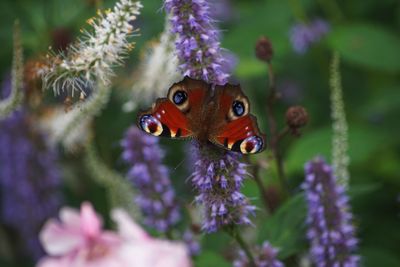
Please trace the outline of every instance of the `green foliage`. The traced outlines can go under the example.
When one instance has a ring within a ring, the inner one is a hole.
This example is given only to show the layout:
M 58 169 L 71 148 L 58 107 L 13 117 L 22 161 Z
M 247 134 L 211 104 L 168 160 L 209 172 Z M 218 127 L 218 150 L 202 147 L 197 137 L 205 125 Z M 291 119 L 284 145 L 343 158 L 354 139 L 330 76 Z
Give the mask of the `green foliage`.
M 335 28 L 329 38 L 328 43 L 331 48 L 339 52 L 345 60 L 376 70 L 399 72 L 400 70 L 400 38 L 393 33 L 379 26 L 368 24 L 359 24 L 342 25 Z
M 297 194 L 284 203 L 275 213 L 259 226 L 259 235 L 258 240 L 260 243 L 266 240 L 279 249 L 279 256 L 284 259 L 292 255 L 300 252 L 306 248 L 305 235 L 305 229 L 306 207 L 304 196 L 303 194 Z
M 331 142 L 332 130 L 328 127 L 315 130 L 311 133 L 307 133 L 292 146 L 289 151 L 286 163 L 286 167 L 289 173 L 302 171 L 305 163 L 316 155 L 320 155 L 330 160 Z M 385 139 L 385 134 L 380 133 L 377 129 L 371 128 L 367 128 L 364 126 L 354 124 L 349 127 L 349 155 L 351 159 L 351 164 L 354 165 L 361 164 L 370 158 L 373 154 L 380 146 Z
M 204 251 L 200 256 L 195 259 L 195 266 L 199 266 L 199 267 L 203 266 L 206 267 L 206 266 L 213 267 L 229 267 L 232 265 L 227 261 L 219 254 L 213 251 Z

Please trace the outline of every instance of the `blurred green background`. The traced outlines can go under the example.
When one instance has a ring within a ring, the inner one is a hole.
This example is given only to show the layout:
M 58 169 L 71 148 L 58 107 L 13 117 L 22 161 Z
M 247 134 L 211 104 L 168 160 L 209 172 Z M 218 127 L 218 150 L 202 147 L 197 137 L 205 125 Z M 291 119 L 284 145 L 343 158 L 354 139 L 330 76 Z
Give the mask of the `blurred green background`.
M 341 69 L 344 97 L 349 127 L 351 185 L 349 192 L 360 240 L 360 252 L 365 266 L 400 266 L 400 212 L 399 208 L 400 172 L 400 0 L 358 0 L 352 1 L 316 0 L 226 1 L 230 8 L 220 20 L 219 26 L 222 30 L 222 46 L 232 52 L 237 58 L 237 67 L 234 74 L 234 80 L 239 81 L 252 102 L 253 111 L 257 116 L 263 130 L 269 132 L 265 112 L 265 102 L 267 95 L 267 83 L 266 66 L 254 56 L 255 43 L 259 36 L 265 35 L 272 41 L 274 52 L 273 64 L 275 69 L 278 87 L 282 94 L 282 98 L 277 105 L 278 122 L 282 128 L 285 122 L 284 115 L 289 105 L 298 104 L 304 106 L 309 111 L 310 121 L 300 138 L 286 138 L 282 145 L 286 171 L 288 175 L 291 188 L 296 192 L 303 179 L 303 164 L 318 154 L 330 159 L 331 143 L 331 125 L 329 95 L 329 64 L 334 50 L 339 52 L 342 60 Z M 81 27 L 88 27 L 85 21 L 96 14 L 96 8 L 111 7 L 115 1 L 54 0 L 50 1 L 4 0 L 0 2 L 0 72 L 2 76 L 10 70 L 12 55 L 12 25 L 16 18 L 20 19 L 25 57 L 29 59 L 46 53 L 49 46 L 56 46 L 61 37 L 69 36 L 72 40 L 79 36 Z M 148 42 L 156 39 L 163 29 L 165 18 L 161 0 L 144 0 L 142 13 L 135 24 L 140 28 L 140 36 L 134 37 L 136 47 L 127 60 L 126 67 L 117 69 L 114 92 L 110 103 L 100 116 L 95 119 L 95 141 L 100 155 L 108 165 L 121 172 L 127 169 L 121 161 L 119 143 L 125 130 L 135 122 L 136 113 L 123 113 L 122 107 L 130 87 L 129 79 L 140 61 L 140 55 Z M 304 238 L 303 222 L 305 214 L 304 204 L 297 196 L 284 203 L 278 211 L 270 217 L 262 211 L 262 204 L 256 184 L 249 180 L 243 190 L 260 209 L 254 221 L 258 229 L 245 230 L 249 238 L 260 243 L 267 239 L 274 245 L 281 248 L 280 257 L 286 259 L 306 252 L 308 245 Z M 108 209 L 103 188 L 91 181 L 80 160 L 81 155 L 67 155 L 63 158 L 66 204 L 77 207 L 82 200 L 89 199 L 105 217 Z M 316 18 L 325 19 L 330 25 L 330 32 L 303 55 L 294 52 L 289 39 L 289 31 L 294 24 Z M 166 164 L 172 169 L 171 178 L 179 195 L 189 203 L 192 199 L 192 191 L 185 181 L 189 174 L 184 162 L 180 165 L 184 156 L 184 142 L 162 139 L 162 145 L 167 150 Z M 235 245 L 223 232 L 206 236 L 202 240 L 203 252 L 196 260 L 197 266 L 218 267 L 231 266 L 227 259 L 232 252 L 225 244 Z M 262 174 L 263 181 L 272 188 L 277 182 L 273 166 Z M 45 92 L 45 102 L 56 103 L 50 90 Z M 8 259 L 0 260 L 0 266 L 14 265 Z M 24 266 L 19 261 L 16 266 Z

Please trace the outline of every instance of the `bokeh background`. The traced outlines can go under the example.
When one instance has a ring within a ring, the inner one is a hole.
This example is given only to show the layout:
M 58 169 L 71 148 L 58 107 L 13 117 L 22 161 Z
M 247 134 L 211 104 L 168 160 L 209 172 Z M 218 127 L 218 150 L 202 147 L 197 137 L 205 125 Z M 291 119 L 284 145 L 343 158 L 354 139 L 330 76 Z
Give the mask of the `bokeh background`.
M 265 64 L 256 58 L 254 49 L 257 39 L 263 34 L 272 41 L 274 53 L 272 62 L 276 73 L 277 88 L 281 95 L 276 107 L 280 127 L 284 126 L 286 109 L 292 105 L 303 105 L 309 113 L 309 123 L 299 138 L 285 138 L 282 144 L 284 163 L 291 189 L 296 192 L 304 178 L 303 167 L 305 162 L 320 154 L 330 161 L 331 155 L 331 132 L 329 70 L 333 51 L 338 51 L 341 56 L 341 70 L 345 107 L 349 128 L 350 184 L 349 192 L 360 244 L 359 252 L 365 266 L 400 266 L 400 124 L 400 2 L 396 0 L 357 0 L 353 1 L 331 0 L 267 0 L 245 0 L 241 1 L 215 0 L 215 17 L 222 32 L 222 46 L 232 53 L 236 65 L 232 81 L 239 82 L 251 101 L 253 110 L 264 132 L 269 132 L 265 111 L 268 79 Z M 12 58 L 12 32 L 14 20 L 20 19 L 24 55 L 27 62 L 47 53 L 49 45 L 60 50 L 78 37 L 88 18 L 95 16 L 97 8 L 111 7 L 114 1 L 54 0 L 49 1 L 3 0 L 0 4 L 0 72 L 3 82 L 8 79 Z M 140 34 L 134 38 L 136 44 L 124 67 L 117 68 L 112 97 L 108 105 L 95 120 L 94 127 L 96 150 L 104 162 L 120 173 L 127 172 L 127 166 L 122 162 L 120 142 L 126 129 L 135 123 L 136 111 L 124 112 L 122 106 L 128 100 L 138 65 L 150 43 L 156 41 L 164 27 L 165 15 L 160 0 L 143 0 L 143 11 L 135 23 L 140 29 Z M 287 259 L 306 252 L 308 246 L 304 236 L 305 205 L 300 201 L 291 201 L 271 216 L 260 209 L 254 221 L 258 230 L 243 230 L 250 239 L 260 242 L 266 239 L 281 249 L 280 257 Z M 90 200 L 106 219 L 109 208 L 104 187 L 92 180 L 83 165 L 79 151 L 75 153 L 61 153 L 58 161 L 48 164 L 56 164 L 62 175 L 62 204 L 77 207 L 84 200 Z M 185 142 L 162 139 L 161 143 L 167 152 L 165 162 L 171 169 L 171 178 L 180 198 L 189 203 L 193 200 L 193 192 L 186 180 L 190 173 L 190 165 L 185 158 Z M 23 249 L 24 237 L 2 218 L 0 218 L 0 266 L 33 266 L 32 256 Z M 196 258 L 196 266 L 231 266 L 228 260 L 234 252 L 234 244 L 225 233 L 215 233 L 202 238 L 202 254 Z M 306 37 L 306 33 L 293 39 L 293 28 L 298 24 L 322 20 L 327 26 L 326 33 L 310 43 L 309 47 L 299 52 L 296 48 Z M 30 109 L 31 114 L 40 114 L 45 107 L 63 103 L 63 98 L 54 97 L 52 90 L 42 91 L 39 85 L 32 94 L 40 97 Z M 271 166 L 260 175 L 273 196 L 278 186 L 275 167 Z M 257 207 L 263 207 L 256 183 L 248 179 L 243 191 Z M 12 203 L 0 203 L 0 209 L 14 208 Z M 40 172 L 31 176 L 40 184 Z M 297 266 L 297 260 L 289 260 L 289 266 Z M 183 228 L 187 222 L 185 218 L 178 226 Z M 20 224 L 29 224 L 28 217 Z M 263 156 L 254 156 L 253 161 Z M 151 103 L 143 103 L 144 107 Z

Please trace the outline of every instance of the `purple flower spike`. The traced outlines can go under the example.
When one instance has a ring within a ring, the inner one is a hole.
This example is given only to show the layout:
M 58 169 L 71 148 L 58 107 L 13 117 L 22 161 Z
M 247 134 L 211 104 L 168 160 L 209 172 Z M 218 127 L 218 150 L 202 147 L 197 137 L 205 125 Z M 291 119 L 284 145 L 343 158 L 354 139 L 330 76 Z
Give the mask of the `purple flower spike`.
M 196 203 L 203 206 L 203 230 L 209 233 L 217 231 L 222 227 L 237 224 L 251 224 L 249 216 L 255 209 L 240 191 L 243 180 L 246 174 L 245 165 L 239 162 L 239 157 L 236 153 L 227 152 L 213 146 L 195 144 L 193 154 L 195 158 L 195 170 L 191 177 L 192 184 L 199 194 L 195 198 Z M 223 55 L 220 47 L 218 31 L 214 28 L 210 14 L 210 7 L 207 1 L 203 0 L 165 0 L 165 6 L 171 17 L 172 32 L 177 35 L 175 44 L 182 73 L 196 79 L 200 79 L 213 84 L 225 84 L 229 75 L 226 66 L 227 58 Z
M 299 54 L 305 54 L 308 50 L 311 45 L 320 41 L 322 37 L 328 33 L 330 29 L 329 24 L 325 21 L 321 19 L 316 19 L 308 24 L 302 23 L 297 24 L 292 27 L 290 31 L 290 40 L 292 44 L 294 51 Z
M 134 126 L 128 129 L 122 142 L 123 150 L 123 160 L 132 165 L 128 173 L 128 177 L 138 190 L 138 194 L 135 200 L 144 215 L 146 224 L 161 232 L 166 232 L 175 224 L 179 221 L 180 217 L 179 209 L 176 202 L 174 189 L 172 188 L 167 167 L 162 164 L 165 152 L 158 146 L 158 138 L 146 134 L 142 132 Z
M 0 121 L 0 200 L 1 206 L 0 221 L 15 231 L 23 247 L 24 253 L 36 260 L 40 258 L 43 254 L 38 238 L 38 235 L 43 223 L 49 218 L 54 217 L 57 213 L 62 201 L 61 190 L 61 176 L 56 164 L 57 158 L 57 154 L 53 147 L 47 145 L 45 136 L 40 132 L 33 128 L 29 121 L 28 112 L 22 110 L 16 111 L 7 118 Z M 0 95 L 7 96 L 10 92 L 11 82 L 8 78 L 4 83 L 2 90 L 0 90 Z
M 239 158 L 237 154 L 221 151 L 213 147 L 202 147 L 201 152 L 198 146 L 194 146 L 196 155 L 198 159 L 195 165 L 195 170 L 191 178 L 192 183 L 194 187 L 199 194 L 196 198 L 196 203 L 203 206 L 203 230 L 209 233 L 217 231 L 222 227 L 237 224 L 252 224 L 248 216 L 254 213 L 255 207 L 249 204 L 248 200 L 240 191 L 242 183 L 247 173 L 245 169 L 246 165 L 239 162 Z
M 255 251 L 255 267 L 283 267 L 284 265 L 282 262 L 277 259 L 278 249 L 275 248 L 270 245 L 269 242 L 265 241 L 262 245 L 261 247 L 257 247 Z M 248 258 L 244 252 L 245 251 L 239 251 L 239 257 L 233 262 L 233 266 L 236 267 L 249 267 L 251 266 L 248 260 Z
M 353 254 L 357 247 L 357 241 L 354 228 L 351 223 L 352 217 L 348 203 L 348 198 L 343 187 L 337 184 L 336 178 L 333 174 L 332 169 L 321 157 L 305 164 L 305 173 L 306 177 L 303 186 L 306 193 L 306 197 L 308 206 L 308 212 L 307 223 L 309 227 L 307 236 L 311 243 L 311 256 L 313 261 L 317 267 L 343 266 L 354 267 L 359 266 L 360 257 Z
M 175 46 L 180 63 L 180 68 L 183 74 L 196 79 L 201 79 L 210 83 L 214 83 L 222 85 L 226 83 L 229 75 L 225 72 L 226 68 L 226 61 L 222 55 L 219 43 L 219 33 L 214 27 L 210 18 L 210 9 L 206 0 L 165 0 L 165 8 L 171 15 L 170 22 L 172 26 L 172 32 L 177 35 Z

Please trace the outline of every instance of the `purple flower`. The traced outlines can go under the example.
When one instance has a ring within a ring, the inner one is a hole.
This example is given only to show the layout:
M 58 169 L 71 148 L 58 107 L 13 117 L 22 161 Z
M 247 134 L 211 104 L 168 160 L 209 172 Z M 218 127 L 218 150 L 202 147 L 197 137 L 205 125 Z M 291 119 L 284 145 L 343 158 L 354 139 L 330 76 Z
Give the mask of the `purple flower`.
M 308 215 L 307 219 L 308 229 L 307 236 L 311 243 L 311 257 L 317 267 L 346 266 L 351 267 L 358 266 L 360 257 L 353 254 L 357 247 L 357 241 L 353 225 L 351 224 L 352 216 L 344 187 L 337 184 L 336 178 L 333 174 L 332 169 L 322 158 L 318 158 L 305 164 L 305 172 L 306 178 L 303 187 L 305 189 L 308 208 Z
M 192 78 L 201 79 L 210 83 L 225 84 L 229 75 L 224 70 L 226 61 L 222 55 L 219 43 L 219 33 L 213 26 L 210 16 L 210 9 L 206 0 L 165 0 L 165 8 L 171 15 L 170 21 L 172 32 L 177 35 L 175 45 L 182 73 Z
M 290 40 L 292 44 L 294 51 L 299 54 L 305 54 L 311 45 L 319 41 L 322 37 L 328 33 L 330 29 L 329 24 L 325 21 L 321 19 L 316 19 L 311 22 L 306 24 L 307 23 L 300 23 L 293 26 L 290 31 Z
M 57 164 L 57 154 L 53 147 L 49 147 L 46 143 L 44 134 L 38 131 L 30 122 L 29 113 L 24 110 L 14 111 L 8 118 L 0 120 L 0 182 L 1 210 L 0 217 L 1 221 L 16 232 L 18 240 L 21 241 L 23 251 L 36 260 L 43 255 L 43 253 L 38 238 L 38 234 L 42 225 L 47 219 L 55 216 L 61 204 L 62 197 L 60 192 L 61 180 L 61 176 Z M 9 79 L 4 82 L 2 95 L 5 96 L 10 92 L 11 83 Z
M 192 184 L 198 193 L 195 199 L 196 203 L 203 206 L 203 224 L 202 228 L 208 233 L 218 231 L 221 227 L 238 224 L 251 224 L 249 217 L 250 214 L 254 214 L 255 207 L 251 205 L 248 200 L 240 191 L 244 178 L 247 173 L 245 164 L 239 162 L 239 157 L 237 153 L 226 152 L 212 146 L 199 148 L 199 146 L 193 146 L 198 159 L 195 165 L 195 170 L 191 177 Z
M 277 259 L 277 256 L 278 250 L 270 245 L 269 242 L 265 241 L 262 245 L 261 247 L 257 247 L 255 251 L 255 262 L 256 266 L 254 267 L 283 267 L 284 265 L 282 262 Z M 239 257 L 233 262 L 233 266 L 236 267 L 249 267 L 251 266 L 245 253 L 241 250 L 240 252 L 239 250 Z
M 228 0 L 215 0 L 209 2 L 210 8 L 211 17 L 218 21 L 225 22 L 231 21 L 231 20 L 235 18 L 237 14 L 236 13 L 232 5 L 232 2 Z
M 183 236 L 183 240 L 185 243 L 189 251 L 191 256 L 195 256 L 199 255 L 201 251 L 201 247 L 199 241 L 197 240 L 196 239 L 192 230 L 188 229 L 184 232 Z
M 167 232 L 173 225 L 177 223 L 180 218 L 180 213 L 176 202 L 175 193 L 169 178 L 169 170 L 162 163 L 164 156 L 164 151 L 158 145 L 158 138 L 145 134 L 135 127 L 132 127 L 128 129 L 122 142 L 123 150 L 123 159 L 132 166 L 128 173 L 128 177 L 138 190 L 138 194 L 135 200 L 145 217 L 145 223 L 161 232 Z
M 251 224 L 249 214 L 254 213 L 255 207 L 250 205 L 248 200 L 240 191 L 241 184 L 246 174 L 245 165 L 240 163 L 237 154 L 224 151 L 213 146 L 195 144 L 193 153 L 196 159 L 195 170 L 191 177 L 194 186 L 198 194 L 194 200 L 203 206 L 203 223 L 202 228 L 207 232 L 214 232 L 222 227 L 237 224 Z M 226 59 L 222 56 L 217 29 L 213 27 L 210 15 L 210 8 L 208 2 L 204 0 L 165 0 L 165 6 L 171 17 L 172 31 L 178 36 L 175 43 L 181 70 L 184 74 L 196 79 L 201 79 L 214 84 L 225 84 L 229 75 L 227 73 L 228 69 L 224 66 Z

